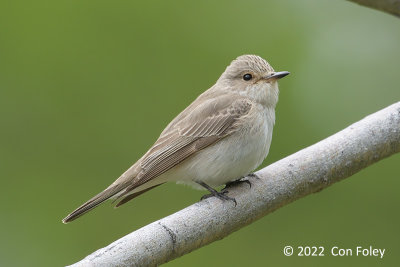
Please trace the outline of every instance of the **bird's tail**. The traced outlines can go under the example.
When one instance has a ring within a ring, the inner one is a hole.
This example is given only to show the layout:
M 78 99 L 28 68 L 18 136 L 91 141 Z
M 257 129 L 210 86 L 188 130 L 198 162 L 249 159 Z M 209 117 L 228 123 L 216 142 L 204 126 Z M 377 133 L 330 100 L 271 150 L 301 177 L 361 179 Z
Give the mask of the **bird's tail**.
M 72 221 L 86 213 L 117 194 L 128 187 L 128 183 L 123 183 L 121 184 L 117 184 L 113 186 L 111 186 L 95 196 L 79 207 L 62 220 L 62 222 L 66 224 L 67 223 Z

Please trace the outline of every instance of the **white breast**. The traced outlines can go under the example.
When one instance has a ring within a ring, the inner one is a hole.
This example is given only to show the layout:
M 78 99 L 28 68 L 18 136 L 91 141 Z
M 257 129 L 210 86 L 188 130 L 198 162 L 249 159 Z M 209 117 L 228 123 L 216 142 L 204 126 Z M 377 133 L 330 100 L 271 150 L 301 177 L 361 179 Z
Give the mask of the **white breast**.
M 245 124 L 236 132 L 229 136 L 197 153 L 180 164 L 167 172 L 159 178 L 167 180 L 175 180 L 182 183 L 194 185 L 193 181 L 202 181 L 211 186 L 215 187 L 240 178 L 252 172 L 260 165 L 267 155 L 270 147 L 275 116 L 273 109 L 269 110 L 260 105 L 256 107 L 250 119 L 247 119 Z

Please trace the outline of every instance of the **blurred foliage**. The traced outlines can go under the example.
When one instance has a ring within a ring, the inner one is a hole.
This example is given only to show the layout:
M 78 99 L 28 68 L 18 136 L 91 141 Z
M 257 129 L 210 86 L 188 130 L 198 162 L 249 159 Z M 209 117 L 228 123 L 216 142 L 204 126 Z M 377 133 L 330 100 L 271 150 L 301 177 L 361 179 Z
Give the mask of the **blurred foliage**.
M 0 175 L 1 179 L 0 266 L 57 266 L 71 264 L 97 249 L 138 228 L 198 201 L 204 192 L 173 184 L 164 185 L 149 192 L 115 211 L 108 202 L 70 225 L 63 225 L 60 220 L 70 211 L 106 187 L 146 151 L 169 121 L 203 91 L 212 85 L 232 59 L 242 54 L 253 53 L 264 57 L 278 70 L 289 70 L 292 74 L 280 82 L 281 94 L 277 109 L 277 120 L 270 154 L 262 166 L 267 165 L 332 134 L 367 115 L 399 100 L 400 20 L 392 16 L 342 0 L 258 1 L 22 1 L 0 1 Z M 399 261 L 400 216 L 399 211 L 399 155 L 395 155 L 364 170 L 350 178 L 323 191 L 295 202 L 220 241 L 171 262 L 166 266 L 201 266 L 286 265 L 307 266 L 314 265 L 335 266 L 342 264 L 357 266 L 371 266 L 382 262 L 392 266 Z M 285 257 L 282 252 L 285 245 L 338 246 L 351 249 L 358 245 L 386 249 L 385 258 L 363 257 Z

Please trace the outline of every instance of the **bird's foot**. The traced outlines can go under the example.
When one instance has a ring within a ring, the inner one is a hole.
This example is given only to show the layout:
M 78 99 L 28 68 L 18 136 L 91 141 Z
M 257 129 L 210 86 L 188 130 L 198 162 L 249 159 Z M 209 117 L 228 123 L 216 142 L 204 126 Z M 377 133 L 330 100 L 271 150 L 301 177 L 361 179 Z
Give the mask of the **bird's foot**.
M 251 173 L 246 176 L 253 178 L 260 179 L 259 176 L 254 173 Z
M 226 190 L 219 192 L 215 191 L 215 193 L 212 193 L 202 196 L 201 199 L 202 200 L 212 197 L 216 197 L 220 199 L 226 201 L 224 200 L 229 200 L 234 202 L 234 203 L 236 207 L 237 203 L 236 199 L 228 196 L 226 194 L 230 192 Z
M 217 191 L 211 187 L 206 184 L 202 182 L 196 182 L 208 190 L 211 194 L 205 195 L 200 199 L 203 200 L 213 196 L 218 198 L 222 200 L 229 200 L 234 202 L 235 206 L 237 205 L 236 199 L 228 196 L 226 194 L 230 192 L 226 190 L 223 190 L 220 192 Z
M 244 178 L 248 177 L 253 178 L 260 179 L 256 174 L 252 173 L 251 173 L 246 176 L 240 178 L 236 180 L 226 183 L 225 188 L 222 190 L 225 190 L 230 187 L 237 185 L 237 184 L 246 183 L 248 184 L 251 189 L 252 185 L 251 182 L 247 179 Z
M 228 188 L 239 184 L 246 183 L 248 184 L 251 189 L 252 183 L 248 180 L 242 179 L 245 177 L 241 177 L 243 178 L 240 178 L 236 180 L 226 183 L 225 187 L 222 191 L 226 190 Z

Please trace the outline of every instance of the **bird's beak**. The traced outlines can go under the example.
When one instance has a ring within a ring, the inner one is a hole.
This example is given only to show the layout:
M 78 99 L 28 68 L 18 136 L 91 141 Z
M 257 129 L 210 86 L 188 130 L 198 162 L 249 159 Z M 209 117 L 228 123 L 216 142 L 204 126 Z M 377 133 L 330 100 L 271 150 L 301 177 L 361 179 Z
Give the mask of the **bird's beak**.
M 269 75 L 264 78 L 264 79 L 269 80 L 277 80 L 282 78 L 290 74 L 290 72 L 286 71 L 282 71 L 280 72 L 276 72 Z

